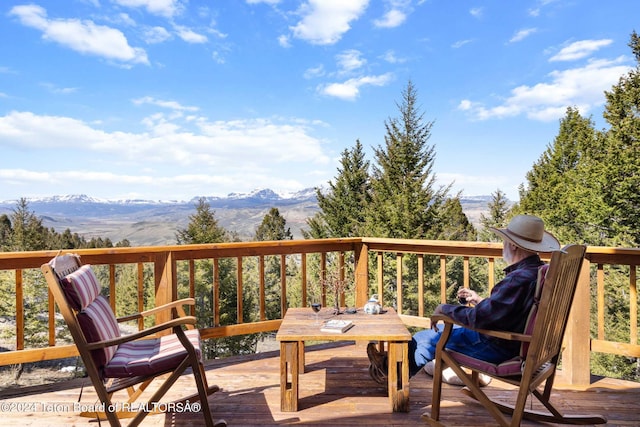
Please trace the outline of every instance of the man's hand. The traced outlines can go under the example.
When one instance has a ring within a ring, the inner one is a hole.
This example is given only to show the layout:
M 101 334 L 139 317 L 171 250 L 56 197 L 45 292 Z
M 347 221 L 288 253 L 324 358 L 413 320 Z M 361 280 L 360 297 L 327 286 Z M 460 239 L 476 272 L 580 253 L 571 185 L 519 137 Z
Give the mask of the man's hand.
M 462 300 L 466 300 L 466 303 L 469 304 L 477 305 L 484 298 L 482 298 L 474 291 L 470 289 L 466 288 L 460 288 L 457 294 L 458 298 Z

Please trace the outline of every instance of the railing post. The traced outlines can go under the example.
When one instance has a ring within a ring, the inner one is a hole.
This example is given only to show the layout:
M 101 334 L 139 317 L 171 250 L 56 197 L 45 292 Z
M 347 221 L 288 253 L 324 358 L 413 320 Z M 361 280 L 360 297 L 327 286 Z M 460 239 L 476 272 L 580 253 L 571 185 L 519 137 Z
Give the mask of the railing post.
M 356 307 L 363 307 L 366 303 L 368 299 L 369 287 L 368 280 L 369 276 L 368 255 L 368 245 L 361 242 L 355 244 L 354 249 L 355 266 L 354 267 L 355 295 L 355 303 Z
M 562 354 L 562 380 L 571 385 L 588 385 L 590 382 L 590 263 L 586 258 L 583 262 L 574 299 L 572 306 L 564 339 L 565 348 Z
M 155 305 L 158 306 L 169 303 L 177 299 L 177 287 L 176 266 L 175 260 L 171 251 L 158 253 L 155 257 L 154 269 L 155 287 Z M 161 312 L 156 315 L 155 322 L 158 324 L 171 320 L 171 313 L 167 312 Z

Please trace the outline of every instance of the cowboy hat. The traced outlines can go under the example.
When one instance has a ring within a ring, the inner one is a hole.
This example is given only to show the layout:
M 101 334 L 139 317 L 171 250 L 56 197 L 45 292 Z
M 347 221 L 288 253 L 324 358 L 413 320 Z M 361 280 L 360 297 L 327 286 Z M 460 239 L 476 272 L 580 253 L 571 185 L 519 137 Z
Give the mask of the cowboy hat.
M 516 215 L 509 223 L 506 228 L 498 228 L 490 227 L 490 230 L 519 247 L 525 250 L 533 252 L 549 252 L 560 249 L 560 243 L 552 234 L 544 230 L 544 222 L 538 217 L 530 215 Z

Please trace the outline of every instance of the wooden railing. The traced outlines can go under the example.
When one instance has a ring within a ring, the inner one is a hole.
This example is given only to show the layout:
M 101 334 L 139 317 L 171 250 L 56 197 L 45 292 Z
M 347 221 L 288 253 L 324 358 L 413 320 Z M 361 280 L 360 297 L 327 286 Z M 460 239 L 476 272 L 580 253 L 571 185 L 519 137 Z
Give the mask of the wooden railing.
M 137 311 L 144 308 L 145 293 L 152 285 L 153 305 L 159 305 L 184 296 L 198 297 L 196 286 L 201 261 L 205 260 L 212 269 L 212 281 L 205 290 L 212 295 L 211 317 L 201 329 L 202 337 L 206 339 L 273 331 L 278 330 L 282 315 L 288 307 L 295 305 L 307 306 L 312 288 L 317 292 L 318 284 L 329 269 L 337 268 L 344 279 L 352 283 L 347 296 L 341 294 L 340 303 L 363 307 L 371 293 L 380 294 L 385 305 L 394 305 L 408 326 L 429 327 L 429 315 L 433 307 L 425 307 L 426 292 L 436 292 L 436 302 L 446 302 L 451 280 L 447 265 L 453 258 L 462 262 L 462 286 L 470 286 L 470 264 L 481 259 L 489 289 L 498 280 L 502 245 L 493 243 L 359 238 L 265 242 L 248 242 L 196 245 L 76 250 L 83 261 L 106 271 L 103 285 L 108 287 L 112 307 L 116 310 L 120 283 L 118 266 L 136 265 Z M 564 381 L 574 384 L 587 384 L 589 380 L 589 356 L 592 351 L 640 358 L 638 339 L 636 266 L 640 263 L 640 249 L 589 247 L 576 296 L 562 361 Z M 15 312 L 0 313 L 5 325 L 14 322 L 12 344 L 0 354 L 0 366 L 68 357 L 77 355 L 76 347 L 57 339 L 55 307 L 39 269 L 41 265 L 56 255 L 56 251 L 0 253 L 0 283 L 14 282 L 15 298 Z M 612 266 L 628 268 L 628 302 L 630 323 L 629 339 L 623 342 L 610 340 L 605 335 L 605 302 L 607 298 L 607 268 Z M 45 346 L 31 346 L 25 335 L 25 320 L 33 306 L 24 303 L 27 282 L 48 296 L 46 313 L 38 313 L 46 324 Z M 235 318 L 228 322 L 228 313 L 221 313 L 219 264 L 224 260 L 233 265 L 236 302 Z M 278 259 L 280 275 L 277 286 L 280 307 L 278 316 L 268 319 L 265 260 Z M 244 307 L 242 296 L 249 291 L 258 293 L 256 307 Z M 594 337 L 591 333 L 591 302 L 594 297 L 597 323 Z M 438 265 L 437 277 L 425 273 L 425 262 Z M 334 297 L 321 288 L 324 305 Z M 253 314 L 249 320 L 244 317 L 245 308 Z M 402 262 L 403 257 L 411 257 L 412 263 Z M 425 285 L 425 278 L 431 282 L 430 288 Z M 433 282 L 438 282 L 438 289 L 434 291 Z M 226 315 L 227 321 L 221 322 L 222 315 Z M 407 293 L 412 280 L 411 295 Z M 416 271 L 406 271 L 409 265 Z

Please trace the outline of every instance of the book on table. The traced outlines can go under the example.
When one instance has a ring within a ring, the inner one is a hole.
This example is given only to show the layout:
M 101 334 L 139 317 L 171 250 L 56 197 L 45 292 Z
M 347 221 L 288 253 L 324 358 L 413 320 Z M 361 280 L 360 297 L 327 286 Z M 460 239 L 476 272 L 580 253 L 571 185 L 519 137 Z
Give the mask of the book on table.
M 353 322 L 349 320 L 344 320 L 332 319 L 327 321 L 322 325 L 321 330 L 322 332 L 343 333 L 349 329 L 353 326 Z

